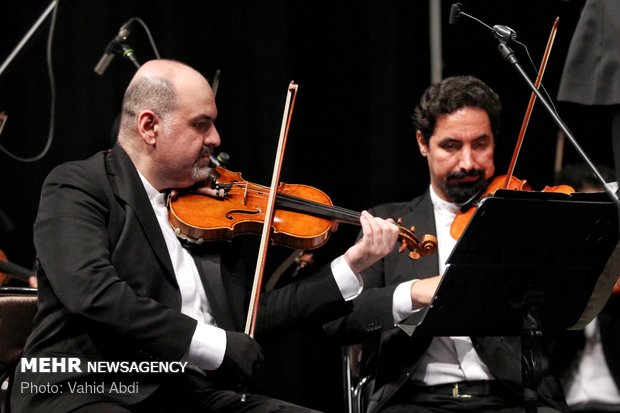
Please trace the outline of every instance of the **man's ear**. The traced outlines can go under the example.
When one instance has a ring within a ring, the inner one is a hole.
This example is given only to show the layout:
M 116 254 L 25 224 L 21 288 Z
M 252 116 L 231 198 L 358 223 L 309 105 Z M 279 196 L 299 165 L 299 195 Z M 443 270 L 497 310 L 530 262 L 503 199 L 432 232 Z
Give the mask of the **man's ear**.
M 422 134 L 420 131 L 416 131 L 416 138 L 419 148 L 420 152 L 423 157 L 426 157 L 428 154 L 428 147 Z
M 155 144 L 157 135 L 158 135 L 161 125 L 161 119 L 154 112 L 149 110 L 146 110 L 141 112 L 138 116 L 138 131 L 144 142 L 151 145 Z

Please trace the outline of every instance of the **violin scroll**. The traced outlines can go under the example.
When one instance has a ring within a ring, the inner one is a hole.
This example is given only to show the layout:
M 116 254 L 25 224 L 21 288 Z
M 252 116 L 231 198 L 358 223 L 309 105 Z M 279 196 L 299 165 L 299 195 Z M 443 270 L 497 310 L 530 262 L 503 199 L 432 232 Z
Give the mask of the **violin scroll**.
M 400 231 L 399 239 L 401 243 L 399 248 L 399 252 L 404 252 L 405 250 L 409 250 L 409 257 L 413 260 L 418 260 L 420 257 L 433 255 L 437 249 L 437 238 L 434 236 L 429 234 L 425 234 L 420 241 L 415 234 L 415 227 L 413 226 L 408 229 L 402 226 L 402 219 L 398 217 L 397 224 L 399 225 Z

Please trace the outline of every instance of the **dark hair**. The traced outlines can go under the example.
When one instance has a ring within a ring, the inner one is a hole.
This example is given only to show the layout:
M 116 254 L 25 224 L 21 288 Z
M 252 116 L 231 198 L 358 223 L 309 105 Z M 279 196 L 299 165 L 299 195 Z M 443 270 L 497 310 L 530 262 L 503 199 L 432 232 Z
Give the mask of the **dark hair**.
M 501 103 L 499 97 L 490 87 L 480 80 L 472 76 L 454 76 L 445 79 L 439 83 L 431 85 L 424 93 L 416 107 L 412 116 L 416 131 L 420 131 L 427 144 L 434 131 L 438 116 L 452 113 L 464 107 L 476 107 L 485 110 L 489 117 L 493 133 L 496 137 L 499 132 L 499 123 L 501 111 Z
M 582 191 L 589 187 L 599 189 L 604 192 L 604 188 L 603 184 L 594 173 L 590 166 L 584 163 L 580 163 L 578 164 L 570 164 L 566 166 L 556 175 L 555 182 L 557 184 L 563 184 L 571 186 L 578 192 Z M 594 164 L 597 170 L 605 182 L 611 182 L 615 180 L 615 174 L 613 169 L 605 165 L 599 164 Z

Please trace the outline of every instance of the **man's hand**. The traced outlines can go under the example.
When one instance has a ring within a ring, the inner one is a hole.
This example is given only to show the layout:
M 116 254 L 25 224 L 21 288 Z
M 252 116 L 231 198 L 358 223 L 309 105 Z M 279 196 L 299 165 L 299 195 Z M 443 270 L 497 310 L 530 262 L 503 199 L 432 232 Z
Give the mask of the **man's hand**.
M 399 235 L 399 229 L 392 219 L 385 220 L 371 215 L 366 211 L 362 211 L 360 220 L 362 227 L 363 236 L 358 242 L 347 250 L 344 255 L 345 260 L 353 272 L 358 273 L 370 266 L 386 255 L 394 249 Z
M 414 308 L 424 307 L 430 305 L 431 302 L 442 278 L 442 276 L 438 275 L 433 277 L 428 278 L 420 279 L 413 283 L 410 290 L 412 303 Z
M 263 355 L 260 345 L 251 337 L 245 333 L 226 331 L 226 338 L 227 340 L 225 353 L 221 368 L 227 369 L 226 375 L 239 376 L 244 381 L 251 379 L 257 371 L 263 361 Z

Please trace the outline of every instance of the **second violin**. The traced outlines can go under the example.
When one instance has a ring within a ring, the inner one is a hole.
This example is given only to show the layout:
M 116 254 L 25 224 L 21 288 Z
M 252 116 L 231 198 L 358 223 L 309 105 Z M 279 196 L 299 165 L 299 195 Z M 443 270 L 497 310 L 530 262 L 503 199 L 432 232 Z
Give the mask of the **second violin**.
M 519 179 L 511 175 L 500 175 L 491 180 L 485 191 L 479 196 L 479 200 L 483 199 L 494 194 L 499 189 L 517 190 L 528 191 L 532 191 L 532 189 L 526 180 Z M 451 236 L 455 239 L 459 239 L 472 217 L 476 209 L 476 204 L 464 210 L 457 214 L 451 226 L 450 231 Z M 542 192 L 554 192 L 570 194 L 575 192 L 573 188 L 567 185 L 558 185 L 554 186 L 545 186 Z

